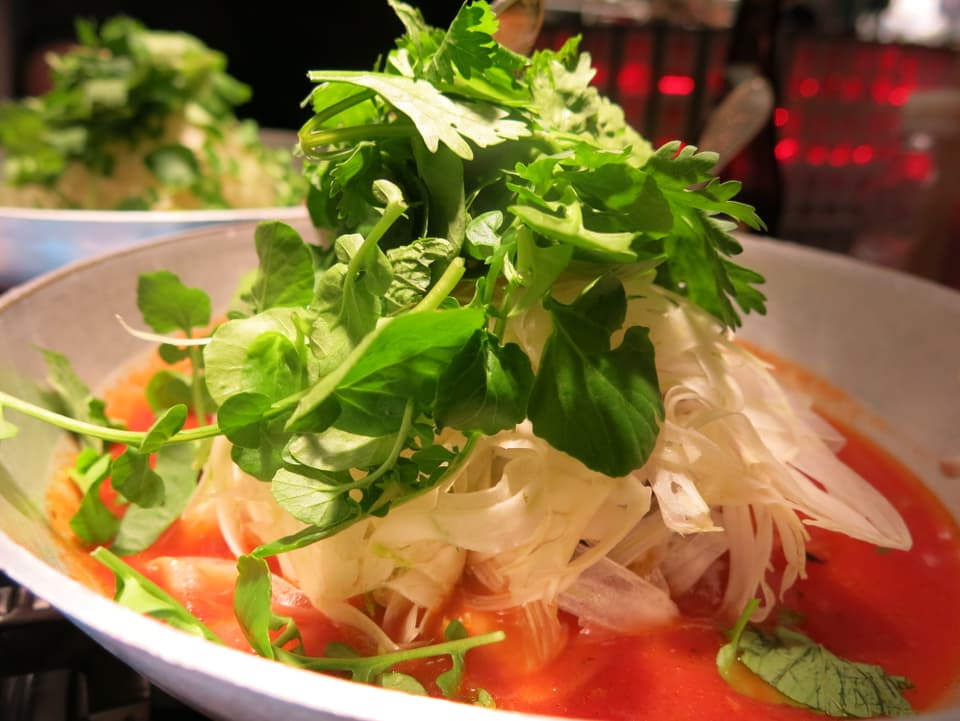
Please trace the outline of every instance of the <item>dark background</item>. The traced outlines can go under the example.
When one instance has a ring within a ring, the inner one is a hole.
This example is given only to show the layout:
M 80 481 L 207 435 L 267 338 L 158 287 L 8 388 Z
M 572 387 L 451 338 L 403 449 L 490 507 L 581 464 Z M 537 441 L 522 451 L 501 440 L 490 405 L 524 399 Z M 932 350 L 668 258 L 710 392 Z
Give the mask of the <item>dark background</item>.
M 158 2 L 104 0 L 11 0 L 12 91 L 15 98 L 36 94 L 43 68 L 42 56 L 49 47 L 75 39 L 74 19 L 78 17 L 102 20 L 121 13 L 137 19 L 154 29 L 186 31 L 228 56 L 228 72 L 253 88 L 253 100 L 238 109 L 240 117 L 252 117 L 265 127 L 298 128 L 310 117 L 308 111 L 298 106 L 312 88 L 305 75 L 311 69 L 371 69 L 378 57 L 392 48 L 404 29 L 385 0 L 316 0 L 310 4 L 279 0 L 249 3 L 220 3 L 179 0 L 165 0 Z M 414 4 L 420 8 L 429 24 L 446 28 L 460 6 L 460 0 L 417 0 Z

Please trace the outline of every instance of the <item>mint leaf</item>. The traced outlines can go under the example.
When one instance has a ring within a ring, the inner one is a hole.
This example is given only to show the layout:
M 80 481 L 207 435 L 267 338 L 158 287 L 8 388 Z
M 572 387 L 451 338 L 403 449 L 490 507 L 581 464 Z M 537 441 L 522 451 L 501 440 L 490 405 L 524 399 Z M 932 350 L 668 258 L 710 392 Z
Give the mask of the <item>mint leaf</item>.
M 740 661 L 748 668 L 793 701 L 831 716 L 863 718 L 912 715 L 912 708 L 901 692 L 912 687 L 912 683 L 903 677 L 887 674 L 880 666 L 841 659 L 819 644 L 798 632 L 778 627 L 772 635 L 768 635 L 753 627 L 747 627 L 739 641 Z
M 553 317 L 554 329 L 546 345 L 530 398 L 528 414 L 536 434 L 579 460 L 592 469 L 614 477 L 625 475 L 643 464 L 654 447 L 664 412 L 653 357 L 653 348 L 645 328 L 632 327 L 627 330 L 619 347 L 611 348 L 611 335 L 623 323 L 626 301 L 623 286 L 612 276 L 604 276 L 587 289 L 573 304 L 568 306 L 551 299 L 546 305 Z
M 830 716 L 868 718 L 879 716 L 912 716 L 912 708 L 901 692 L 914 686 L 904 677 L 888 675 L 880 666 L 850 661 L 838 657 L 802 633 L 780 626 L 768 633 L 748 621 L 760 603 L 755 598 L 747 606 L 730 633 L 730 640 L 717 653 L 717 666 L 722 677 L 736 689 L 733 667 L 739 662 L 792 701 Z

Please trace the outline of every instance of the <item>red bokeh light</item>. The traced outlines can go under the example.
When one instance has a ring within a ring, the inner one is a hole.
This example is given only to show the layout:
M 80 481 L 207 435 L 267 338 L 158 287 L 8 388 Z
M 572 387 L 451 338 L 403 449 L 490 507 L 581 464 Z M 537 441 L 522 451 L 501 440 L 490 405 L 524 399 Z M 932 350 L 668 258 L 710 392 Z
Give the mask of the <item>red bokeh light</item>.
M 645 94 L 648 88 L 647 71 L 647 66 L 639 63 L 625 63 L 622 67 L 618 75 L 617 84 L 620 93 L 626 96 L 636 96 Z
M 859 165 L 866 164 L 872 161 L 874 156 L 874 150 L 872 146 L 866 145 L 859 145 L 852 150 L 851 157 L 854 163 Z
M 809 148 L 807 152 L 807 161 L 812 165 L 822 165 L 828 159 L 828 152 L 827 148 L 821 145 L 814 145 Z
M 851 151 L 848 145 L 838 145 L 831 150 L 829 156 L 829 161 L 830 165 L 837 167 L 849 164 L 851 157 Z
M 658 90 L 665 95 L 688 95 L 694 91 L 695 83 L 692 77 L 683 75 L 663 75 L 658 82 Z
M 925 180 L 929 177 L 933 170 L 933 164 L 930 156 L 924 153 L 910 153 L 905 156 L 903 160 L 903 167 L 905 176 L 912 180 L 921 181 Z
M 799 150 L 799 144 L 797 140 L 793 138 L 786 138 L 778 142 L 774 149 L 774 154 L 777 160 L 782 161 L 788 161 L 795 158 Z
M 808 77 L 801 80 L 799 84 L 798 91 L 801 96 L 807 98 L 812 97 L 818 94 L 820 89 L 820 83 L 816 78 Z
M 774 110 L 774 123 L 776 127 L 784 127 L 790 121 L 790 112 L 785 108 L 779 107 Z
M 897 106 L 903 106 L 909 97 L 910 91 L 907 87 L 899 86 L 891 89 L 886 100 L 892 105 Z

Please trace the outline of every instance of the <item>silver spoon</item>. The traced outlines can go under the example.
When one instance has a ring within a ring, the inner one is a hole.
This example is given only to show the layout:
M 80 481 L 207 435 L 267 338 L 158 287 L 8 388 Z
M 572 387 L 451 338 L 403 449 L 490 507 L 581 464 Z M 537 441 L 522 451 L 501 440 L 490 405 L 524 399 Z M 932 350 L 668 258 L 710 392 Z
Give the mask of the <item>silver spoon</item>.
M 545 7 L 545 0 L 494 0 L 490 7 L 498 16 L 500 25 L 495 37 L 501 44 L 522 55 L 527 55 L 533 48 L 543 23 Z
M 764 77 L 756 76 L 741 82 L 721 101 L 708 118 L 698 144 L 699 150 L 709 150 L 718 153 L 719 157 L 717 163 L 712 172 L 716 175 L 754 138 L 768 120 L 774 108 L 774 96 L 770 82 Z

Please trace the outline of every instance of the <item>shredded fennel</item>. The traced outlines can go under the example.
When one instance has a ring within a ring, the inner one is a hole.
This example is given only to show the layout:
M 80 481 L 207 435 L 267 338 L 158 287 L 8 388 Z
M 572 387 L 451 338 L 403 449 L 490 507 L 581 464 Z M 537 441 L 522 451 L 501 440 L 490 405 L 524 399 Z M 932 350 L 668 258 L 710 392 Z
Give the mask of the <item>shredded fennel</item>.
M 677 612 L 671 596 L 688 591 L 722 554 L 729 554 L 729 578 L 719 612 L 734 619 L 753 596 L 763 599 L 752 620 L 764 619 L 783 592 L 805 574 L 806 525 L 820 526 L 888 548 L 909 548 L 911 535 L 895 510 L 871 485 L 835 458 L 836 433 L 778 385 L 767 365 L 736 344 L 731 334 L 690 302 L 652 283 L 647 273 L 625 277 L 629 298 L 628 323 L 647 325 L 657 348 L 657 369 L 667 412 L 655 450 L 643 467 L 621 478 L 610 478 L 589 469 L 532 434 L 528 423 L 480 440 L 466 463 L 443 485 L 379 518 L 370 517 L 331 537 L 278 557 L 285 576 L 331 617 L 361 628 L 385 647 L 415 642 L 431 615 L 437 613 L 465 573 L 484 589 L 469 598 L 478 608 L 501 609 L 534 604 L 568 609 L 590 622 L 626 631 L 666 620 Z M 232 465 L 228 441 L 218 439 L 187 514 L 215 511 L 225 537 L 237 555 L 305 527 L 277 504 L 267 486 Z M 506 333 L 534 357 L 547 323 L 542 311 L 532 309 L 512 319 Z M 363 616 L 345 611 L 349 598 L 369 593 L 386 605 L 392 638 Z M 779 547 L 787 563 L 776 588 L 771 587 L 771 556 Z

